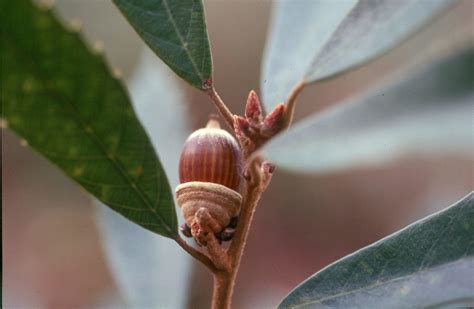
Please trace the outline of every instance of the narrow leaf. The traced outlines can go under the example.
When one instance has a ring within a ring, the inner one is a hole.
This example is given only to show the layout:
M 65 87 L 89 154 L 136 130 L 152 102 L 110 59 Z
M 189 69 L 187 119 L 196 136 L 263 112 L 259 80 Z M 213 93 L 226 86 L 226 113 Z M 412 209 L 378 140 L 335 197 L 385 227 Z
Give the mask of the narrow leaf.
M 474 152 L 472 122 L 474 94 L 474 73 L 472 69 L 474 61 L 474 49 L 469 49 L 417 71 L 402 77 L 397 82 L 370 92 L 362 98 L 349 103 L 341 103 L 320 114 L 312 116 L 296 125 L 287 132 L 274 139 L 262 151 L 266 157 L 284 167 L 302 171 L 328 171 L 370 164 L 380 164 L 397 157 L 407 154 L 422 154 L 437 155 L 450 153 L 472 155 Z
M 83 43 L 77 33 L 66 31 L 49 10 L 41 10 L 27 0 L 3 1 L 0 13 L 1 26 L 2 98 L 2 114 L 11 129 L 26 140 L 28 144 L 50 160 L 97 198 L 124 216 L 145 228 L 167 237 L 175 237 L 177 233 L 177 221 L 171 191 L 165 174 L 146 134 L 136 116 L 121 82 L 112 77 L 101 56 L 92 54 Z
M 275 1 L 272 21 L 263 64 L 261 86 L 265 106 L 270 110 L 278 103 L 285 101 L 291 90 L 301 79 L 309 83 L 325 79 L 366 62 L 395 46 L 454 1 L 448 0 L 400 0 L 396 1 L 374 0 L 347 0 L 341 1 L 321 0 L 307 1 Z
M 155 53 L 177 74 L 191 85 L 200 89 L 204 89 L 206 84 L 212 81 L 212 59 L 210 51 L 203 7 L 201 0 L 181 0 L 177 1 L 165 0 L 114 0 L 114 2 L 142 38 Z
M 284 299 L 278 308 L 424 308 L 432 306 L 466 303 L 474 299 L 473 288 L 474 268 L 474 193 L 470 193 L 463 200 L 444 210 L 412 224 L 405 228 L 328 266 L 305 281 L 294 290 Z
M 126 220 L 103 205 L 99 205 L 97 219 L 103 239 L 103 245 L 114 278 L 120 291 L 131 308 L 183 308 L 186 303 L 185 290 L 191 267 L 191 258 L 173 242 L 155 235 Z M 178 175 L 178 164 L 179 158 L 176 154 L 180 152 L 189 132 L 186 124 L 188 123 L 184 104 L 185 100 L 184 94 L 178 86 L 172 72 L 147 48 L 146 48 L 133 75 L 128 84 L 135 109 L 139 118 L 150 135 L 151 142 L 160 154 L 160 159 L 167 174 L 172 188 L 179 184 Z M 168 114 L 156 121 L 157 116 L 161 110 L 166 110 Z

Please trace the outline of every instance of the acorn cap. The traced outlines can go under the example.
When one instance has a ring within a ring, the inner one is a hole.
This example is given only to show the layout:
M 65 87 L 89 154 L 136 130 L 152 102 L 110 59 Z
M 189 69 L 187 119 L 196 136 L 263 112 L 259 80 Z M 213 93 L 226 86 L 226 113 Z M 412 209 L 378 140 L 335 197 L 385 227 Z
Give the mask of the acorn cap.
M 205 208 L 212 217 L 216 224 L 211 227 L 214 233 L 218 233 L 229 224 L 232 217 L 236 216 L 239 212 L 242 201 L 242 197 L 239 193 L 220 184 L 205 182 L 188 182 L 178 186 L 176 189 L 176 194 L 178 205 L 181 207 L 184 218 L 189 226 L 192 226 L 195 214 L 201 208 Z

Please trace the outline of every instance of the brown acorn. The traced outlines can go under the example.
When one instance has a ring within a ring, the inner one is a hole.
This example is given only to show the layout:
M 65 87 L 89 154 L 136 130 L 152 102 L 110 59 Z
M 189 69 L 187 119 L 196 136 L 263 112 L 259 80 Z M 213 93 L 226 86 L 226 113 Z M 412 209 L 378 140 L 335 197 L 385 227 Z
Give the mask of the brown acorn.
M 206 238 L 209 233 L 218 234 L 229 225 L 232 218 L 238 215 L 242 199 L 239 192 L 242 178 L 242 161 L 239 147 L 232 135 L 221 129 L 217 120 L 211 119 L 205 128 L 198 130 L 191 134 L 185 143 L 180 159 L 179 166 L 180 185 L 176 189 L 177 201 L 182 210 L 186 223 L 191 229 L 192 236 L 202 245 L 206 244 Z

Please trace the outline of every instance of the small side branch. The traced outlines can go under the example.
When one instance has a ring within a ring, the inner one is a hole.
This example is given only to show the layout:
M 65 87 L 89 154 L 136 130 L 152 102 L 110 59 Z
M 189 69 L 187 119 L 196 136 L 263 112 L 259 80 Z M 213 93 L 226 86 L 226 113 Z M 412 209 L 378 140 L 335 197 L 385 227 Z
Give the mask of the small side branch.
M 189 245 L 186 241 L 179 236 L 178 237 L 174 239 L 178 245 L 179 245 L 187 252 L 196 259 L 203 263 L 212 273 L 214 273 L 218 272 L 218 270 L 214 264 L 210 259 L 210 258 L 203 253 Z

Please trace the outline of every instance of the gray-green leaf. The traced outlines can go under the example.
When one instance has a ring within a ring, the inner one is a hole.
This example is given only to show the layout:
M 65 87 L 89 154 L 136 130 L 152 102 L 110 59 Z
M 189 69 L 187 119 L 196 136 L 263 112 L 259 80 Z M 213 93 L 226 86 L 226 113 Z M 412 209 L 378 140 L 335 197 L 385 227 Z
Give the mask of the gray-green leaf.
M 326 111 L 308 118 L 273 140 L 263 150 L 264 156 L 281 166 L 305 172 L 314 172 L 329 171 L 363 165 L 380 164 L 406 154 L 422 154 L 437 155 L 449 153 L 472 155 L 474 152 L 472 122 L 474 94 L 473 80 L 474 49 L 468 49 L 413 73 L 404 75 L 395 83 L 372 91 L 363 97 L 350 103 L 341 103 Z
M 278 103 L 286 101 L 291 90 L 301 79 L 308 83 L 325 79 L 368 61 L 396 45 L 453 2 L 449 0 L 399 0 L 395 1 L 375 0 L 346 0 L 342 1 L 320 0 L 310 0 L 306 1 L 275 1 L 273 16 L 263 64 L 261 83 L 264 104 L 269 111 Z
M 65 30 L 50 11 L 40 9 L 27 0 L 2 1 L 0 13 L 1 28 L 2 114 L 11 129 L 26 140 L 29 145 L 62 169 L 68 175 L 101 201 L 127 218 L 147 229 L 167 237 L 177 237 L 177 223 L 172 194 L 166 176 L 147 135 L 137 118 L 122 83 L 111 76 L 102 56 L 91 53 L 76 33 Z
M 315 274 L 300 285 L 283 300 L 278 308 L 420 308 L 472 302 L 474 297 L 474 193 L 471 192 L 468 196 L 449 208 L 416 222 L 401 230 L 332 264 Z
M 174 72 L 193 86 L 203 90 L 212 80 L 212 61 L 203 9 L 202 0 L 114 0 L 114 2 L 139 34 L 148 45 Z

